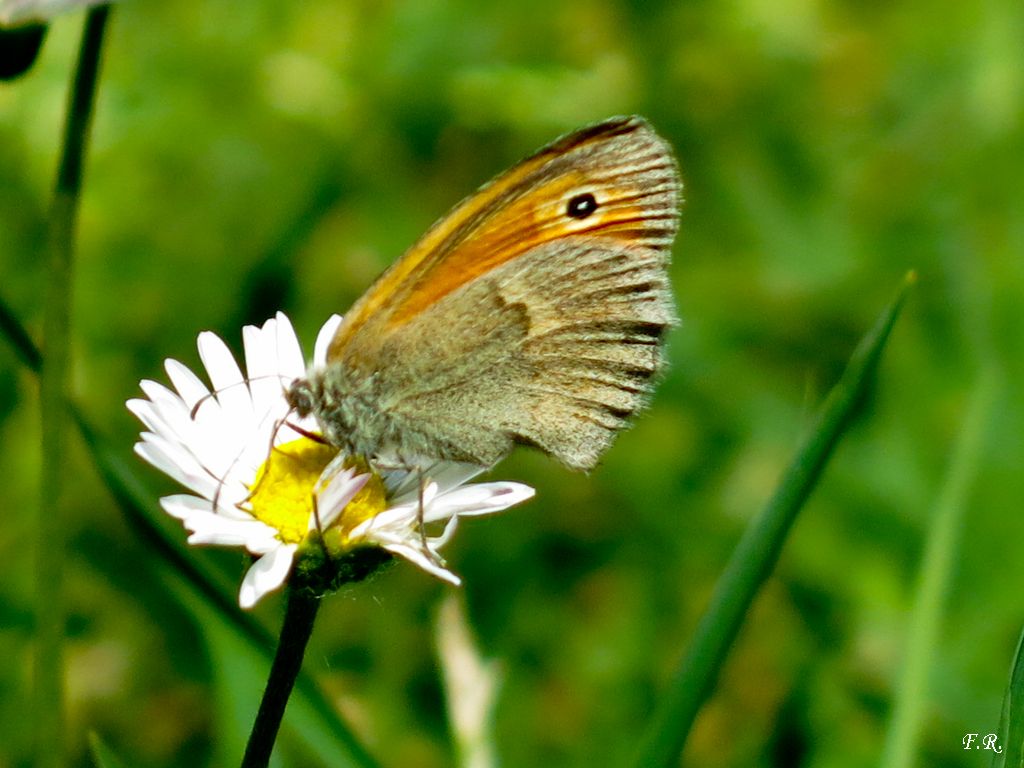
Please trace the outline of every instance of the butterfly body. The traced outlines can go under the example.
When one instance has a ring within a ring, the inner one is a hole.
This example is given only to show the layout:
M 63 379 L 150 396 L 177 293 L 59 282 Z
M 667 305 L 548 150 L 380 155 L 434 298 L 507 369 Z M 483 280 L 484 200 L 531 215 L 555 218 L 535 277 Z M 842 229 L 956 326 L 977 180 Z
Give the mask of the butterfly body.
M 517 443 L 534 445 L 575 469 L 590 469 L 631 415 L 644 404 L 663 361 L 663 333 L 676 320 L 666 271 L 677 224 L 680 183 L 670 149 L 640 118 L 616 118 L 562 138 L 511 169 L 458 205 L 387 271 L 349 311 L 330 344 L 327 363 L 291 385 L 286 397 L 299 415 L 314 414 L 327 441 L 361 455 L 406 463 L 444 459 L 491 466 Z

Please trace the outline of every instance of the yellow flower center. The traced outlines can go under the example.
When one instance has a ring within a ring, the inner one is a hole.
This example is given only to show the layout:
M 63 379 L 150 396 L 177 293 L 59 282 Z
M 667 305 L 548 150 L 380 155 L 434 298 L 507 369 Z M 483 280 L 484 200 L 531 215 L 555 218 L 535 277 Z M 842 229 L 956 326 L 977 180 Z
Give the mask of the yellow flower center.
M 257 472 L 250 499 L 252 516 L 279 531 L 278 537 L 285 543 L 300 543 L 308 535 L 316 484 L 323 471 L 338 453 L 338 448 L 302 437 L 275 448 Z M 371 473 L 370 479 L 350 502 L 329 531 L 324 531 L 324 538 L 330 552 L 345 549 L 348 542 L 346 533 L 360 523 L 384 510 L 386 503 L 384 482 L 363 460 L 349 458 L 344 463 L 345 468 L 355 468 L 359 474 Z M 319 510 L 321 516 L 329 510 Z

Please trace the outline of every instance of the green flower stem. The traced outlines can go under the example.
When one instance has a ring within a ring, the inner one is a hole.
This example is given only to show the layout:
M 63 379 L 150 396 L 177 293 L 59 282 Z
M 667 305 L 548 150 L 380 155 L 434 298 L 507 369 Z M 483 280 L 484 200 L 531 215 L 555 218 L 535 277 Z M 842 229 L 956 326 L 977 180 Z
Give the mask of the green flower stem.
M 278 645 L 268 680 L 241 764 L 242 768 L 265 768 L 268 764 L 287 703 L 301 668 L 304 653 L 312 633 L 319 606 L 320 599 L 303 587 L 292 585 L 288 590 L 286 613 L 283 621 Z
M 305 649 L 312 632 L 321 597 L 344 586 L 364 580 L 392 560 L 391 554 L 378 547 L 358 548 L 337 559 L 332 559 L 325 550 L 323 540 L 318 536 L 309 536 L 298 549 L 288 582 L 287 606 L 280 637 L 268 680 L 242 761 L 242 768 L 264 768 L 268 764 L 287 703 L 300 672 Z
M 73 85 L 69 97 L 62 152 L 49 219 L 47 287 L 45 293 L 44 316 L 45 354 L 40 375 L 41 427 L 41 505 L 35 530 L 35 585 L 34 726 L 36 767 L 63 766 L 66 755 L 65 737 L 63 644 L 65 615 L 63 596 L 64 531 L 66 526 L 61 504 L 64 474 L 66 470 L 65 437 L 70 432 L 67 408 L 68 373 L 70 352 L 69 337 L 73 248 L 81 185 L 83 159 L 90 124 L 104 31 L 109 9 L 103 5 L 90 11 L 86 18 Z
M 734 551 L 695 633 L 694 639 L 649 727 L 634 764 L 643 768 L 677 765 L 687 737 L 702 704 L 713 689 L 728 652 L 759 589 L 774 568 L 785 540 L 799 511 L 815 486 L 874 375 L 881 354 L 910 287 L 917 279 L 912 272 L 906 278 L 900 292 L 855 350 L 840 380 L 830 393 L 809 436 L 788 468 L 774 495 L 759 516 L 751 522 Z

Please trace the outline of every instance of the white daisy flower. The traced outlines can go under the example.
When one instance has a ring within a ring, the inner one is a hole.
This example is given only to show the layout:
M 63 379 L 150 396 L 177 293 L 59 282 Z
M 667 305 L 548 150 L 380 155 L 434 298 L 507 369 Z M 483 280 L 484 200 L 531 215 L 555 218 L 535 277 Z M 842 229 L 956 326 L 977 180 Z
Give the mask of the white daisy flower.
M 283 394 L 289 383 L 307 373 L 299 343 L 288 317 L 280 313 L 261 327 L 247 326 L 243 329 L 246 374 L 241 371 L 224 341 L 210 331 L 199 334 L 197 346 L 212 389 L 181 362 L 169 359 L 164 364 L 174 390 L 152 381 L 140 382 L 146 398 L 129 400 L 127 406 L 147 427 L 134 449 L 142 458 L 186 486 L 191 493 L 161 498 L 163 509 L 181 521 L 190 533 L 188 543 L 243 547 L 256 558 L 242 581 L 239 604 L 247 609 L 285 582 L 304 543 L 315 541 L 317 551 L 339 559 L 372 546 L 403 557 L 438 577 L 457 585 L 460 579 L 445 567 L 438 550 L 451 538 L 460 517 L 495 513 L 534 496 L 533 488 L 517 483 L 501 482 L 464 485 L 482 468 L 442 461 L 421 472 L 391 471 L 382 476 L 372 472 L 364 461 L 338 455 L 338 449 L 308 437 L 319 429 L 312 418 L 301 419 L 291 412 Z M 324 365 L 328 345 L 342 319 L 335 314 L 319 331 L 312 365 Z

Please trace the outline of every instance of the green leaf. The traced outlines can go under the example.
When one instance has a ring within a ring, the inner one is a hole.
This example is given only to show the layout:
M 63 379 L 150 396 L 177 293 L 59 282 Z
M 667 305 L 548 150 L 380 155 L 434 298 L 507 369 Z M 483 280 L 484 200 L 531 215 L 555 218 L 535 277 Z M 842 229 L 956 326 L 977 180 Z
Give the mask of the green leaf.
M 927 699 L 929 674 L 938 642 L 943 606 L 955 561 L 966 498 L 976 474 L 984 443 L 983 438 L 992 413 L 996 378 L 992 369 L 985 369 L 975 386 L 928 533 L 910 622 L 903 670 L 899 681 L 882 763 L 885 768 L 910 768 L 916 754 Z
M 731 645 L 760 587 L 771 573 L 796 516 L 811 493 L 875 374 L 881 354 L 911 286 L 916 282 L 916 274 L 909 273 L 896 297 L 855 350 L 842 376 L 822 406 L 813 429 L 788 468 L 775 493 L 759 516 L 751 522 L 732 555 L 688 650 L 648 728 L 634 764 L 643 768 L 677 765 L 688 734 L 702 704 L 713 688 Z
M 1024 768 L 1024 631 L 1023 629 L 1017 646 L 1002 707 L 1002 712 L 998 732 L 1000 739 L 998 744 L 1003 750 L 998 753 L 993 752 L 992 768 Z

